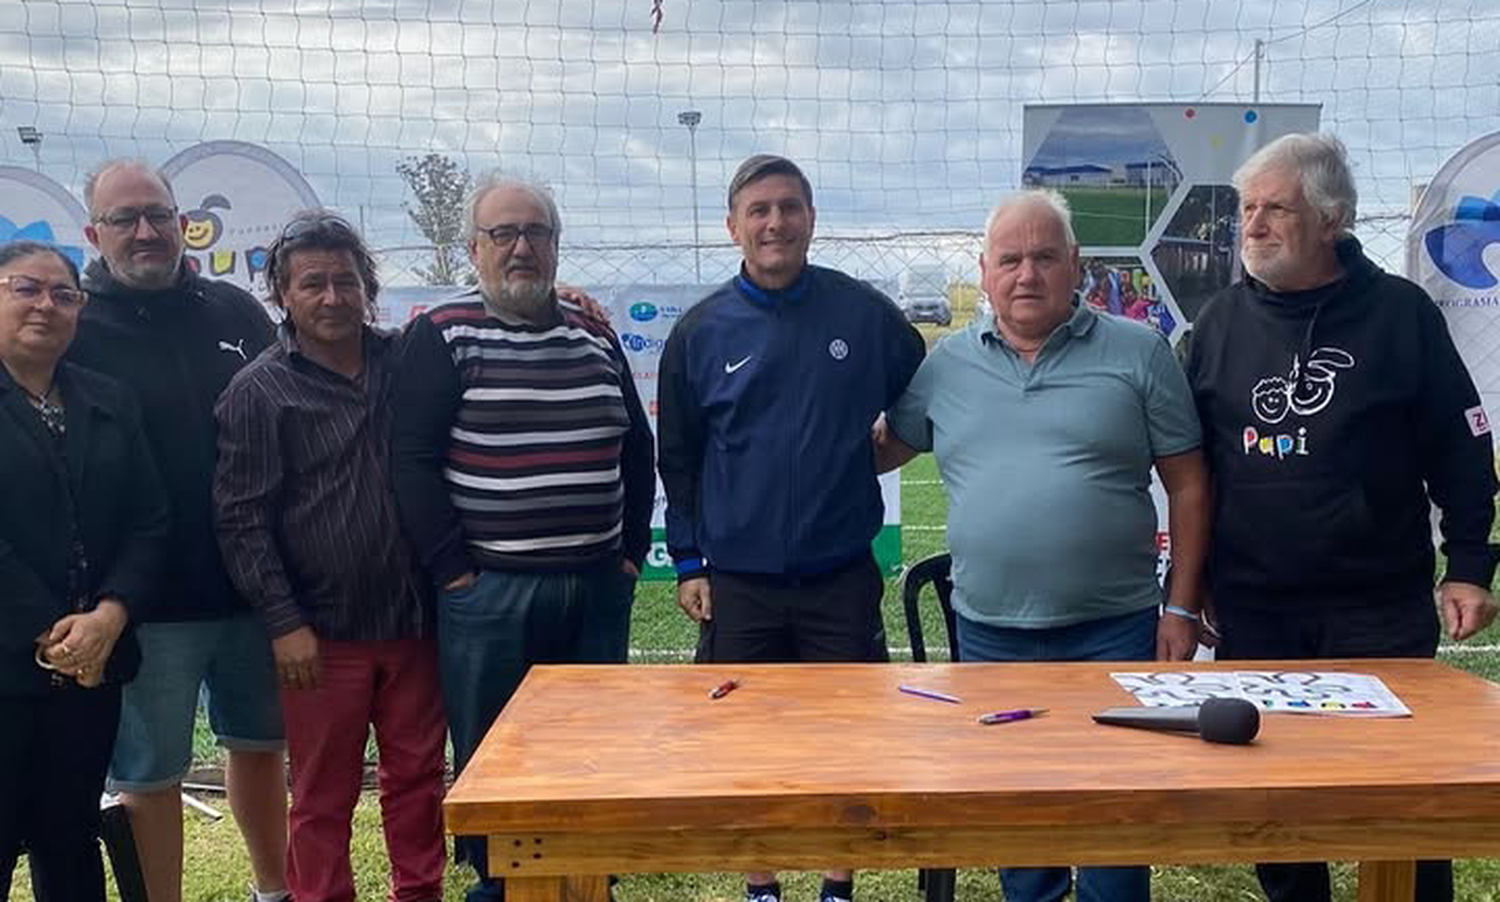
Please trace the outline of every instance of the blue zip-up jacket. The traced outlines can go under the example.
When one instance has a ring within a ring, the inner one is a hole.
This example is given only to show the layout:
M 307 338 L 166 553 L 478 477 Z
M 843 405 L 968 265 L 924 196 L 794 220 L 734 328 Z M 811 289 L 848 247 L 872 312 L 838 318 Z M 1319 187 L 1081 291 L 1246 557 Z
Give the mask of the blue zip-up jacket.
M 658 420 L 659 468 L 667 497 L 666 526 L 668 547 L 681 577 L 691 577 L 705 565 L 729 572 L 798 576 L 826 573 L 865 556 L 884 519 L 870 435 L 873 420 L 902 394 L 925 354 L 925 343 L 891 300 L 867 284 L 834 270 L 808 265 L 795 284 L 775 293 L 759 289 L 742 274 L 724 284 L 682 316 L 668 337 L 659 366 Z

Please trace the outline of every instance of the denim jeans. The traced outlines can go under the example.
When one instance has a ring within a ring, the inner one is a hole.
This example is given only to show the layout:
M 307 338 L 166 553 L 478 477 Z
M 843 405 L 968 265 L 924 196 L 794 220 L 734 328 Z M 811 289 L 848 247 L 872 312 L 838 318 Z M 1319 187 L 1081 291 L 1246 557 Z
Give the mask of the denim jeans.
M 957 628 L 960 659 L 965 662 L 1004 661 L 1136 661 L 1154 659 L 1158 611 L 1153 607 L 1138 612 L 1056 628 L 1034 629 L 997 627 L 958 617 Z M 1076 899 L 1080 902 L 1147 902 L 1150 898 L 1150 869 L 1146 866 L 1079 868 Z M 1000 868 L 1000 878 L 1007 902 L 1057 902 L 1068 894 L 1072 877 L 1070 867 Z
M 1138 661 L 1154 659 L 1158 611 L 1153 607 L 1137 612 L 1060 627 L 1036 629 L 996 627 L 957 616 L 957 629 L 961 661 L 984 662 L 1027 661 Z
M 588 570 L 551 573 L 482 570 L 474 583 L 455 592 L 442 592 L 438 601 L 439 661 L 443 695 L 453 743 L 456 771 L 460 774 L 493 722 L 534 663 L 625 663 L 628 657 L 629 629 L 635 582 L 617 558 Z M 472 902 L 504 898 L 499 882 L 485 878 L 487 866 L 485 842 L 480 837 L 459 837 L 455 843 L 459 860 L 468 860 L 482 880 L 466 897 Z
M 284 748 L 284 731 L 274 659 L 263 623 L 253 612 L 218 619 L 140 624 L 135 630 L 142 654 L 141 670 L 123 689 L 120 723 L 112 755 L 108 784 L 111 791 L 152 792 L 177 786 L 191 767 L 194 718 L 204 698 L 217 743 L 230 751 L 279 752 Z

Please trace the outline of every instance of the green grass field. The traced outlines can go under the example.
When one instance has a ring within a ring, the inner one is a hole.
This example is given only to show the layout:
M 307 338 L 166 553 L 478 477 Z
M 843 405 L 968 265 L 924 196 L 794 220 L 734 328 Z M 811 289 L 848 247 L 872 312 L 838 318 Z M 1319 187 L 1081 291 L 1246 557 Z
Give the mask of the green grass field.
M 1073 223 L 1079 244 L 1083 246 L 1136 246 L 1142 242 L 1150 226 L 1165 207 L 1170 193 L 1161 188 L 1152 188 L 1150 217 L 1147 216 L 1145 189 L 1124 187 L 1104 188 L 1083 187 L 1059 189 L 1073 211 Z
M 250 871 L 223 798 L 205 797 L 227 815 L 215 822 L 189 810 L 185 815 L 187 835 L 185 897 L 190 902 L 244 902 Z M 686 660 L 694 643 L 694 628 L 676 608 L 671 583 L 645 583 L 638 589 L 633 626 L 633 660 L 643 664 Z M 944 549 L 945 501 L 931 456 L 922 456 L 902 472 L 903 559 L 909 564 Z M 1153 878 L 1154 897 L 1160 902 L 1234 902 L 1261 898 L 1249 867 L 1243 866 L 1157 868 Z M 738 902 L 742 896 L 739 876 L 731 874 L 627 875 L 617 891 L 618 902 Z M 353 852 L 360 898 L 374 900 L 384 897 L 388 870 L 374 797 L 367 794 L 356 815 Z M 1500 652 L 1493 647 L 1500 638 L 1498 626 L 1457 647 L 1445 647 L 1440 654 L 1453 665 L 1500 681 Z M 1461 861 L 1457 867 L 1458 899 L 1467 902 L 1500 902 L 1500 860 Z M 861 872 L 857 897 L 868 902 L 918 902 L 914 871 Z M 898 578 L 888 583 L 884 616 L 894 656 L 903 657 L 907 645 Z M 1000 900 L 997 877 L 988 870 L 968 870 L 960 872 L 959 900 Z M 817 882 L 811 875 L 787 876 L 788 900 L 814 900 Z M 1335 901 L 1348 902 L 1356 897 L 1351 866 L 1337 866 Z M 929 651 L 945 647 L 934 604 L 928 604 L 926 633 Z M 460 900 L 468 876 L 450 867 L 445 900 Z M 198 753 L 205 762 L 218 757 L 205 728 L 200 730 Z M 22 867 L 11 899 L 31 900 L 29 885 Z

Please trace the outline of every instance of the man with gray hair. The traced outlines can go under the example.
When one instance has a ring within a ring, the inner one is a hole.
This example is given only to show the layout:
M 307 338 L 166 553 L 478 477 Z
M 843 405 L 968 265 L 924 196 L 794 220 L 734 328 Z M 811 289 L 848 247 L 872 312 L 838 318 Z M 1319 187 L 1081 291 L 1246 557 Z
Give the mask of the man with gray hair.
M 1215 497 L 1208 578 L 1224 659 L 1433 657 L 1439 640 L 1439 619 L 1434 603 L 1430 503 L 1440 507 L 1446 567 L 1437 595 L 1449 637 L 1460 641 L 1488 625 L 1497 612 L 1489 591 L 1497 555 L 1489 541 L 1496 485 L 1488 420 L 1439 310 L 1418 286 L 1378 269 L 1351 234 L 1358 199 L 1342 143 L 1331 135 L 1289 135 L 1256 152 L 1233 176 L 1240 203 L 1240 247 L 1246 278 L 1213 297 L 1197 318 L 1186 362 L 1203 426 Z M 1270 899 L 1316 902 L 1330 898 L 1328 871 L 1323 864 L 1259 865 L 1260 880 Z M 1452 899 L 1449 863 L 1425 861 L 1416 869 L 1419 901 Z
M 458 768 L 460 772 L 532 663 L 625 663 L 635 581 L 648 548 L 655 489 L 652 435 L 620 343 L 608 325 L 571 303 L 560 301 L 555 287 L 561 221 L 548 191 L 524 181 L 493 174 L 481 180 L 467 200 L 468 249 L 480 282 L 473 293 L 418 316 L 409 328 L 394 400 L 393 473 L 402 522 L 438 594 L 439 670 Z M 501 884 L 487 876 L 484 840 L 460 837 L 459 850 L 482 879 L 467 894 L 470 901 L 504 898 Z
M 1051 191 L 1030 189 L 1004 200 L 989 217 L 979 270 L 993 316 L 940 340 L 889 414 L 879 450 L 882 469 L 903 463 L 921 450 L 933 450 L 948 499 L 947 533 L 952 560 L 958 645 L 961 661 L 1189 659 L 1197 646 L 1201 602 L 1196 592 L 1207 536 L 1207 480 L 1196 415 L 1184 376 L 1164 337 L 1145 325 L 1098 312 L 1074 296 L 1080 281 L 1079 255 L 1065 199 Z M 1080 902 L 1143 902 L 1151 896 L 1148 866 L 1081 868 L 1076 893 Z M 1068 867 L 1001 869 L 1005 898 L 1014 902 L 1054 902 L 1067 896 L 1072 878 Z M 1156 514 L 1148 489 L 1153 466 L 1167 489 L 1174 579 L 1165 600 L 1156 579 Z
M 286 787 L 282 756 L 283 732 L 271 646 L 255 614 L 231 582 L 214 536 L 211 493 L 216 451 L 215 401 L 233 376 L 273 340 L 272 326 L 263 308 L 246 292 L 230 283 L 202 278 L 185 262 L 183 229 L 186 225 L 166 177 L 141 161 L 120 160 L 103 163 L 86 181 L 85 198 L 91 219 L 84 233 L 101 256 L 87 267 L 83 284 L 94 301 L 85 307 L 69 359 L 129 384 L 142 404 L 146 433 L 169 494 L 172 554 L 162 590 L 136 628 L 143 659 L 140 675 L 124 689 L 121 721 L 110 767 L 110 787 L 120 792 L 131 821 L 147 891 L 152 902 L 177 902 L 181 896 L 183 845 L 180 785 L 191 764 L 193 728 L 201 687 L 206 687 L 209 722 L 228 755 L 225 779 L 233 814 L 244 838 L 259 900 L 285 899 Z

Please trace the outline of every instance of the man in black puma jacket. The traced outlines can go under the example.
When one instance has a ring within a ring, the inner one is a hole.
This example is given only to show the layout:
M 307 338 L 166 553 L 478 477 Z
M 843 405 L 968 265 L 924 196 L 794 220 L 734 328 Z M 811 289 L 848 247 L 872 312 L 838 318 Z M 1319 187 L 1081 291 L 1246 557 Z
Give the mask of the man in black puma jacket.
M 1194 324 L 1186 367 L 1199 410 L 1215 493 L 1208 585 L 1222 638 L 1219 659 L 1433 656 L 1439 641 L 1429 503 L 1440 507 L 1446 567 L 1437 596 L 1449 637 L 1462 640 L 1489 625 L 1497 612 L 1489 590 L 1497 558 L 1489 539 L 1496 482 L 1488 420 L 1439 310 L 1418 286 L 1378 269 L 1350 234 L 1357 198 L 1342 144 L 1328 135 L 1291 135 L 1262 148 L 1234 174 L 1241 210 L 1241 252 L 1247 278 L 1212 298 Z M 1322 902 L 1330 897 L 1325 864 L 1258 865 L 1262 885 L 1273 902 Z M 1447 902 L 1453 895 L 1448 862 L 1422 862 L 1418 868 L 1418 902 Z
M 275 670 L 266 632 L 227 576 L 213 529 L 211 491 L 216 458 L 215 400 L 233 375 L 272 341 L 273 329 L 265 311 L 245 290 L 199 277 L 183 261 L 184 221 L 165 176 L 139 161 L 110 161 L 93 172 L 84 189 L 91 220 L 84 233 L 101 255 L 85 271 L 83 284 L 89 295 L 69 356 L 71 362 L 116 378 L 131 387 L 140 401 L 146 436 L 166 487 L 171 510 L 168 561 L 158 599 L 141 617 L 136 630 L 142 653 L 141 673 L 124 689 L 121 720 L 110 768 L 110 785 L 120 793 L 130 817 L 149 897 L 155 902 L 180 902 L 183 850 L 180 784 L 191 762 L 192 728 L 201 684 L 208 685 L 210 720 L 220 743 L 228 750 L 227 786 L 262 900 L 285 898 L 285 787 L 282 728 Z

